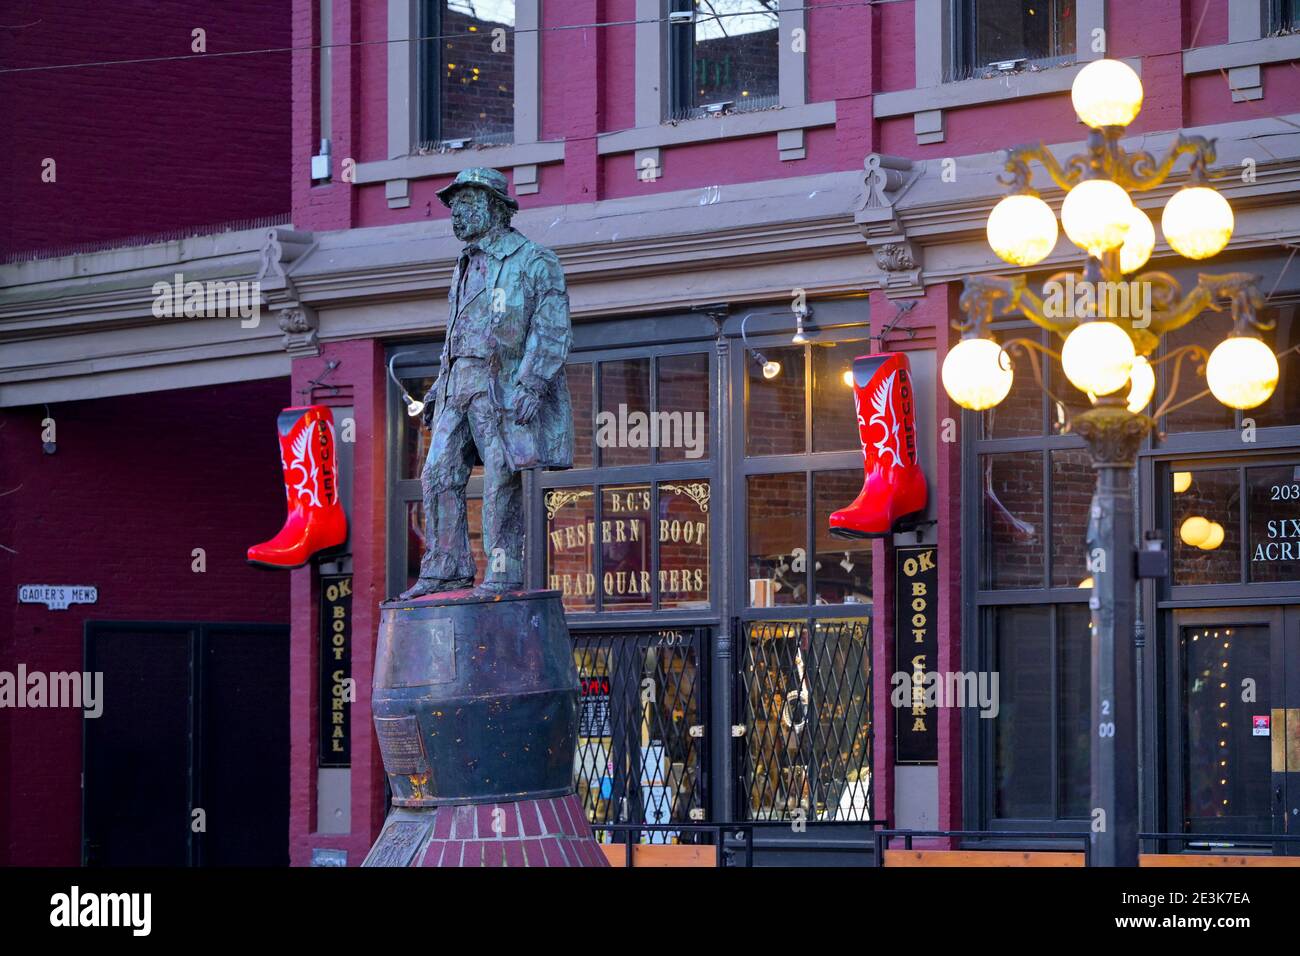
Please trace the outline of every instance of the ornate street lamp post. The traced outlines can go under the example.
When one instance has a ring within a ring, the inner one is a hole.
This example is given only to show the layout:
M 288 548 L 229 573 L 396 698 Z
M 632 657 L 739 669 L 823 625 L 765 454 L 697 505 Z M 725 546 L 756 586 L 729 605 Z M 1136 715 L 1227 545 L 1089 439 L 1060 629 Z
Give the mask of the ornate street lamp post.
M 1050 254 L 1057 240 L 1057 217 L 1031 186 L 1031 163 L 1037 162 L 1066 194 L 1060 218 L 1068 239 L 1089 255 L 1081 272 L 1063 271 L 1049 277 L 1042 296 L 1027 287 L 1025 276 L 967 278 L 959 303 L 966 319 L 953 324 L 964 336 L 943 362 L 942 379 L 949 396 L 962 407 L 978 411 L 996 406 L 1010 391 L 1014 372 L 1008 349 L 1027 358 L 1037 381 L 1044 388 L 1037 351 L 1058 359 L 1068 380 L 1092 399 L 1092 408 L 1073 416 L 1068 427 L 1086 441 L 1097 477 L 1087 534 L 1088 566 L 1092 578 L 1091 717 L 1092 862 L 1103 867 L 1138 865 L 1137 698 L 1134 635 L 1135 552 L 1131 474 L 1139 446 L 1176 395 L 1181 358 L 1196 358 L 1215 398 L 1232 408 L 1252 408 L 1267 400 L 1278 380 L 1277 357 L 1255 334 L 1266 326 L 1257 313 L 1264 303 L 1251 274 L 1199 275 L 1195 287 L 1184 293 L 1172 275 L 1159 271 L 1139 272 L 1154 248 L 1155 227 L 1128 195 L 1161 185 L 1184 154 L 1191 157 L 1189 182 L 1166 203 L 1161 228 L 1173 250 L 1191 259 L 1207 259 L 1226 247 L 1234 226 L 1231 206 L 1208 183 L 1215 142 L 1181 134 L 1160 162 L 1145 152 L 1128 153 L 1119 143 L 1124 130 L 1140 110 L 1143 92 L 1137 73 L 1120 61 L 1104 59 L 1086 65 L 1073 82 L 1072 99 L 1079 118 L 1090 127 L 1087 150 L 1061 163 L 1041 144 L 1008 150 L 1003 182 L 1014 188 L 992 210 L 986 228 L 991 247 L 1002 259 L 1018 266 L 1032 266 Z M 1161 335 L 1181 327 L 1203 311 L 1231 309 L 1233 332 L 1209 354 L 1189 344 L 1150 362 Z M 1024 317 L 1064 340 L 1060 354 L 1027 337 L 997 343 L 988 328 L 993 319 Z M 1155 391 L 1154 364 L 1173 362 L 1170 393 L 1152 416 L 1145 414 Z

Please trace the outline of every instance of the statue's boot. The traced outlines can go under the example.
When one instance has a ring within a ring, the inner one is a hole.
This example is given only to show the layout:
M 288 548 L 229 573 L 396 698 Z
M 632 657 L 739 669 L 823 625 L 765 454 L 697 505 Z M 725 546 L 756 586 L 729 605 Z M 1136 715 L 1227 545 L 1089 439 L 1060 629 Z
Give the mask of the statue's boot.
M 333 416 L 329 407 L 320 405 L 285 408 L 278 417 L 277 424 L 288 511 L 284 526 L 272 539 L 247 548 L 247 560 L 254 565 L 278 568 L 301 568 L 313 555 L 343 546 L 347 538 L 347 520 L 339 497 Z
M 421 577 L 415 585 L 400 595 L 399 600 L 408 600 L 432 594 L 461 590 L 473 587 L 473 578 L 462 578 L 450 579 Z
M 494 596 L 506 593 L 524 590 L 522 582 L 511 582 L 485 581 L 473 590 L 474 594 L 480 596 Z

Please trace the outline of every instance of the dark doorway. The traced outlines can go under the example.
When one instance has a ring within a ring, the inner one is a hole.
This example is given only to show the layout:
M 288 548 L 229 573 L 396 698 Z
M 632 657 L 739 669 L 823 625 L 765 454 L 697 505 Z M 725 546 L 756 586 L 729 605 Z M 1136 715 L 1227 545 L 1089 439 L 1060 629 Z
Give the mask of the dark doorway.
M 1259 835 L 1262 848 L 1267 834 L 1288 832 L 1288 819 L 1300 804 L 1300 773 L 1295 736 L 1300 732 L 1300 662 L 1300 610 L 1285 608 L 1249 607 L 1174 611 L 1174 645 L 1179 661 L 1176 691 L 1179 696 L 1177 731 L 1180 755 L 1171 802 L 1181 818 L 1182 830 L 1217 844 L 1216 835 Z M 1254 841 L 1246 839 L 1226 841 L 1248 845 Z
M 288 628 L 281 625 L 88 622 L 85 639 L 86 671 L 103 673 L 103 713 L 84 722 L 83 864 L 89 866 L 288 865 L 289 689 Z

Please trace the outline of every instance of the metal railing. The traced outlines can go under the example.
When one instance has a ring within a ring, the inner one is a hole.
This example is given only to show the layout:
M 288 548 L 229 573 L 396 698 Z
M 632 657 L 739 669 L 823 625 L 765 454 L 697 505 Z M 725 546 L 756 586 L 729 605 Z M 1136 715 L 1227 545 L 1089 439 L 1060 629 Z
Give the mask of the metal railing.
M 606 845 L 621 845 L 624 849 L 626 867 L 634 867 L 634 855 L 638 847 L 665 845 L 653 841 L 642 843 L 642 833 L 660 831 L 667 833 L 688 833 L 712 836 L 712 844 L 715 848 L 715 866 L 720 868 L 728 866 L 725 855 L 737 848 L 727 846 L 725 838 L 728 833 L 736 833 L 743 846 L 743 867 L 753 867 L 753 823 L 725 824 L 675 823 L 671 824 L 591 824 L 592 830 L 608 832 L 615 836 L 623 834 L 625 838 Z
M 1237 845 L 1241 843 L 1272 846 L 1273 855 L 1287 855 L 1278 853 L 1278 844 L 1300 843 L 1300 833 L 1280 834 L 1257 834 L 1181 833 L 1139 832 L 1138 837 L 1139 843 L 1145 841 L 1176 842 L 1190 845 L 1201 844 L 1212 853 L 1229 849 L 1246 849 Z

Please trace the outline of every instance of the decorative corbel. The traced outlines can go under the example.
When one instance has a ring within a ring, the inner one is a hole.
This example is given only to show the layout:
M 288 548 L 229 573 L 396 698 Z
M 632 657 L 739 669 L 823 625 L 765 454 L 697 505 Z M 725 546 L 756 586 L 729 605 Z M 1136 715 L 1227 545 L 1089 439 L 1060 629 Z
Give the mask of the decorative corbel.
M 293 298 L 297 295 L 288 274 L 288 267 L 310 249 L 314 242 L 313 234 L 294 230 L 288 227 L 273 227 L 267 231 L 261 251 L 258 271 L 255 277 L 264 290 L 284 293 L 284 297 Z
M 319 326 L 318 317 L 314 310 L 302 304 L 296 304 L 276 312 L 278 326 L 284 334 L 284 348 L 293 357 L 315 356 L 320 354 L 318 335 Z
M 912 298 L 925 293 L 922 275 L 921 247 L 909 240 L 897 208 L 897 202 L 921 174 L 921 170 L 906 158 L 871 153 L 864 160 L 863 190 L 854 208 L 854 218 L 875 259 L 879 274 L 876 281 L 890 298 Z

